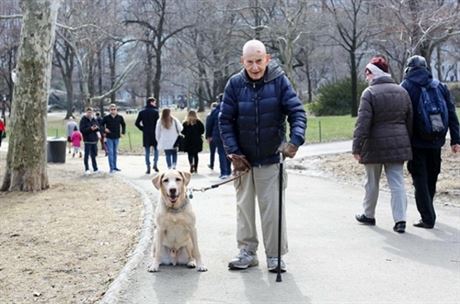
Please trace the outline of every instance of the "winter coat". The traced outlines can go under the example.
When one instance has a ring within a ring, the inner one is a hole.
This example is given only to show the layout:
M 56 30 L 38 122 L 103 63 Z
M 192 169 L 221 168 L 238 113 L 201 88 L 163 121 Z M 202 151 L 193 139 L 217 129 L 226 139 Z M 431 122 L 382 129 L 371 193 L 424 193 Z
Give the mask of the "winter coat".
M 236 154 L 245 155 L 252 166 L 273 164 L 279 162 L 279 146 L 286 141 L 286 116 L 290 126 L 290 142 L 297 146 L 303 145 L 305 139 L 306 115 L 303 106 L 281 68 L 272 63 L 267 66 L 264 77 L 260 80 L 254 81 L 250 79 L 244 69 L 239 73 L 231 77 L 225 88 L 219 116 L 219 126 L 223 143 L 227 154 Z
M 372 80 L 369 87 L 363 91 L 359 108 L 353 138 L 353 145 L 352 152 L 361 156 L 360 163 L 397 163 L 412 159 L 412 153 L 410 139 L 412 128 L 412 105 L 407 92 L 398 85 L 390 77 L 384 76 Z
M 419 123 L 418 124 L 419 117 L 416 112 L 417 107 L 419 100 L 422 86 L 426 86 L 431 83 L 433 78 L 431 73 L 425 68 L 414 68 L 405 75 L 404 80 L 400 85 L 408 91 L 414 110 L 414 117 L 413 122 L 414 130 L 412 138 L 412 146 L 418 148 L 441 148 L 445 143 L 446 133 L 432 140 L 423 139 L 420 134 L 418 127 Z M 447 103 L 449 129 L 451 140 L 451 145 L 460 144 L 459 123 L 456 111 L 455 106 L 451 100 L 450 93 L 446 85 L 441 83 L 440 86 L 441 91 Z
M 103 130 L 105 133 L 106 138 L 112 139 L 116 139 L 120 138 L 121 134 L 125 134 L 126 132 L 126 125 L 123 116 L 117 114 L 113 116 L 109 114 L 105 116 L 104 117 L 102 121 L 102 126 Z M 108 129 L 110 131 L 109 133 L 105 132 L 105 129 Z
M 67 137 L 70 137 L 74 131 L 74 128 L 77 127 L 78 129 L 78 127 L 77 123 L 73 120 L 69 120 L 66 126 L 66 133 Z
M 156 129 L 155 133 L 158 144 L 157 148 L 160 150 L 165 150 L 174 149 L 174 144 L 178 136 L 181 132 L 183 128 L 182 124 L 181 124 L 177 118 L 173 117 L 173 122 L 169 129 L 165 128 L 161 123 L 161 119 L 157 120 Z
M 218 116 L 220 112 L 220 106 L 218 106 L 209 113 L 206 120 L 206 138 L 212 138 L 212 141 L 216 143 L 221 141 L 220 130 L 219 132 L 218 121 Z
M 99 126 L 96 119 L 94 117 L 90 118 L 86 116 L 82 116 L 79 127 L 81 134 L 82 132 L 84 142 L 87 143 L 97 143 L 99 139 L 97 132 L 99 132 Z M 94 125 L 96 125 L 98 128 L 94 130 L 90 129 L 92 128 L 90 127 Z
M 155 134 L 156 125 L 159 118 L 159 113 L 157 108 L 150 104 L 149 104 L 141 111 L 140 111 L 135 122 L 136 127 L 143 132 L 143 147 L 157 146 L 157 142 Z
M 80 131 L 77 130 L 72 133 L 71 138 L 72 146 L 75 147 L 81 147 L 81 142 L 83 139 L 83 137 Z
M 202 136 L 205 132 L 203 123 L 198 119 L 195 124 L 191 125 L 186 122 L 183 123 L 183 129 L 181 133 L 185 136 L 184 141 L 184 151 L 191 153 L 197 153 L 202 151 L 203 145 L 203 141 Z

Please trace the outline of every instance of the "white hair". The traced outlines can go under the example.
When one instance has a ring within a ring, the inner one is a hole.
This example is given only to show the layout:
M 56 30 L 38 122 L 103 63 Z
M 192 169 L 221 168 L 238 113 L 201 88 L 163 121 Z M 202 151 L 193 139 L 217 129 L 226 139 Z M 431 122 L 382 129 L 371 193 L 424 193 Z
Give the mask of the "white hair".
M 250 51 L 251 51 L 262 52 L 260 53 L 266 54 L 266 48 L 265 46 L 261 41 L 257 40 L 253 39 L 255 40 L 250 40 L 245 43 L 243 47 L 243 55 L 244 55 Z

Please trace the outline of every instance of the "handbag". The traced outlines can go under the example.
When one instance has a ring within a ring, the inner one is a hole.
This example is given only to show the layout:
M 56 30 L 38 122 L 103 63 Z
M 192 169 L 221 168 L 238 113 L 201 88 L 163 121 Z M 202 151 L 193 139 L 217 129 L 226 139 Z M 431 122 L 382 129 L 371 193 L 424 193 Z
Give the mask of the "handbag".
M 173 147 L 178 149 L 178 151 L 185 151 L 185 136 L 179 132 L 178 128 L 176 124 L 176 123 L 175 119 L 174 122 L 178 136 L 173 146 Z

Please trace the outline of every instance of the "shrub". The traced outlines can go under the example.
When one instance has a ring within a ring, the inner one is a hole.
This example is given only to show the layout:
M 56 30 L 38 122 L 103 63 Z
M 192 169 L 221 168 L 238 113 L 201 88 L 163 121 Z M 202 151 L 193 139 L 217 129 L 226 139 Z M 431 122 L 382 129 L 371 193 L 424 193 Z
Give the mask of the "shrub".
M 453 84 L 449 85 L 449 90 L 451 95 L 452 101 L 453 102 L 457 105 L 455 106 L 460 106 L 460 84 L 456 83 L 457 84 Z
M 351 78 L 346 78 L 334 83 L 323 86 L 318 91 L 318 95 L 314 102 L 309 105 L 309 109 L 315 116 L 338 115 L 351 114 Z M 367 86 L 366 82 L 358 80 L 358 98 Z

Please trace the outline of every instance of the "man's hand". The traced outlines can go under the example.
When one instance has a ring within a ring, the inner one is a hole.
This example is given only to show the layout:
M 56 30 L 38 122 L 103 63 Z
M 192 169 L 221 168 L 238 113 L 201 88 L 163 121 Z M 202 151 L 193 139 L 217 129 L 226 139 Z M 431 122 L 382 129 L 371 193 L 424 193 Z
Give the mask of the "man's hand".
M 249 170 L 251 167 L 250 163 L 248 161 L 245 157 L 244 155 L 230 154 L 229 153 L 228 157 L 231 161 L 235 172 L 239 172 Z
M 297 151 L 298 151 L 298 147 L 295 145 L 291 143 L 285 143 L 287 144 L 283 144 L 280 148 L 280 150 L 284 157 L 287 157 L 292 158 L 295 156 Z
M 452 146 L 451 147 L 453 153 L 457 153 L 460 152 L 460 144 L 456 144 Z
M 361 159 L 361 158 L 359 154 L 353 154 L 353 157 L 358 161 L 362 160 Z

